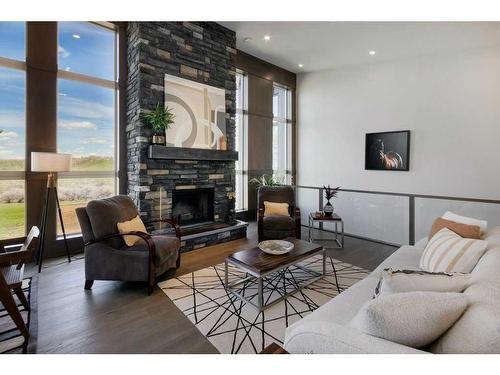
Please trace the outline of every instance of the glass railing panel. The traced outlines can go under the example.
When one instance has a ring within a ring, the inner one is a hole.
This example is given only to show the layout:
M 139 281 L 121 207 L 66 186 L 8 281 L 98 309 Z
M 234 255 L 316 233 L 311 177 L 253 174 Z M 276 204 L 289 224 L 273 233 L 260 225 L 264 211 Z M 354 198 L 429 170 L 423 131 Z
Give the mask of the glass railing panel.
M 366 238 L 382 241 L 395 244 L 407 244 L 409 237 L 409 198 L 404 196 L 385 195 L 345 192 L 340 192 L 337 197 L 331 201 L 334 207 L 334 212 L 341 216 L 344 222 L 345 229 L 345 233 Z M 319 209 L 318 204 L 319 199 L 317 190 L 298 188 L 297 194 L 299 206 L 302 211 L 302 224 L 308 225 L 308 214 Z M 329 230 L 333 229 L 334 223 L 323 223 L 324 229 Z
M 488 221 L 488 228 L 492 228 L 500 225 L 500 204 L 445 200 L 441 199 L 415 198 L 415 237 L 416 241 L 428 235 L 431 225 L 436 218 L 441 216 L 447 211 L 451 211 L 460 215 L 472 217 Z
M 401 196 L 382 195 L 344 192 L 340 192 L 337 198 L 333 200 L 334 211 L 340 215 L 344 221 L 345 228 L 345 232 L 350 234 L 395 244 L 404 244 L 408 243 L 409 233 L 409 198 Z

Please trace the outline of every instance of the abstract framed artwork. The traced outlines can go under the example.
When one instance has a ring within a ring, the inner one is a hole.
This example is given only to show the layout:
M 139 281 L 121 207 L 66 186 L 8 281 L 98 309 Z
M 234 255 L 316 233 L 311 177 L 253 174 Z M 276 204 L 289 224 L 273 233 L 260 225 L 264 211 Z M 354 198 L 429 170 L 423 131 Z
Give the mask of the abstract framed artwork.
M 409 171 L 410 145 L 410 130 L 394 131 L 374 133 L 367 133 L 365 141 L 365 170 L 384 170 Z
M 166 132 L 166 141 L 168 146 L 226 150 L 226 124 L 225 101 L 225 90 L 174 76 L 165 74 L 164 88 L 165 94 L 165 106 L 172 110 L 175 116 L 174 123 Z

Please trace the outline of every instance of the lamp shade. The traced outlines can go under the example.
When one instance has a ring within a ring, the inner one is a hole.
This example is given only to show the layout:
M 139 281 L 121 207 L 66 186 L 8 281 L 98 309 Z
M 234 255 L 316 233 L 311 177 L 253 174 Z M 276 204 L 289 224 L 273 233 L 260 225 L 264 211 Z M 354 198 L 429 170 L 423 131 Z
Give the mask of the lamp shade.
M 31 171 L 36 172 L 66 172 L 70 171 L 71 163 L 71 154 L 66 154 L 46 152 L 31 152 Z

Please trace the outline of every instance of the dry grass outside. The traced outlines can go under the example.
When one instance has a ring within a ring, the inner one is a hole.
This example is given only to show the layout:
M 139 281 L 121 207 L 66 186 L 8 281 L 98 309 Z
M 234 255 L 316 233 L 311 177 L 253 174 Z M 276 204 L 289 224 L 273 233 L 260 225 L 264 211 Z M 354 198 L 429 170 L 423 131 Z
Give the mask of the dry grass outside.
M 58 181 L 59 191 L 59 195 L 61 202 L 61 207 L 66 234 L 79 233 L 80 229 L 75 210 L 76 208 L 85 206 L 87 202 L 93 199 L 99 199 L 108 197 L 114 194 L 114 178 L 86 178 L 82 179 L 61 179 Z M 62 234 L 62 230 L 58 222 L 58 234 Z
M 80 229 L 75 210 L 76 208 L 85 206 L 87 202 L 93 199 L 98 199 L 108 197 L 114 194 L 114 178 L 86 178 L 82 179 L 60 179 L 58 182 L 58 189 L 66 234 L 80 233 Z M 0 239 L 22 237 L 25 233 L 25 227 L 24 181 L 14 180 L 0 181 L 0 197 L 4 198 L 0 203 Z M 60 225 L 58 221 L 58 235 L 63 234 Z
M 74 178 L 66 179 L 61 178 L 58 182 L 58 191 L 61 202 L 66 233 L 80 233 L 80 229 L 77 219 L 75 209 L 85 205 L 89 200 L 103 198 L 113 195 L 115 191 L 115 182 L 113 178 L 88 178 L 78 179 Z M 22 237 L 25 233 L 25 207 L 24 203 L 25 185 L 24 180 L 1 180 L 0 185 L 0 239 Z M 72 169 L 78 171 L 113 171 L 113 158 L 100 156 L 88 156 L 79 158 L 72 158 Z M 24 160 L 0 160 L 0 171 L 21 171 L 25 169 Z M 58 234 L 62 234 L 59 222 L 58 224 Z
M 21 237 L 25 235 L 25 230 L 24 226 L 25 218 L 25 211 L 24 203 L 8 203 L 4 204 L 0 204 L 0 239 Z M 69 234 L 79 233 L 80 229 L 75 210 L 76 208 L 85 206 L 87 202 L 61 202 L 62 206 L 61 207 L 66 233 Z M 58 219 L 58 235 L 63 234 Z
M 72 157 L 72 170 L 75 171 L 105 171 L 103 170 L 112 171 L 114 168 L 114 162 L 112 157 L 99 156 L 95 155 L 89 155 L 91 156 L 79 157 Z M 0 171 L 25 171 L 25 161 L 21 159 L 0 159 Z
M 64 224 L 66 234 L 73 234 L 81 232 L 79 223 L 77 218 L 75 209 L 79 207 L 84 207 L 86 204 L 86 202 L 61 202 L 61 208 Z M 57 230 L 58 235 L 62 235 L 62 230 L 58 219 L 58 232 Z

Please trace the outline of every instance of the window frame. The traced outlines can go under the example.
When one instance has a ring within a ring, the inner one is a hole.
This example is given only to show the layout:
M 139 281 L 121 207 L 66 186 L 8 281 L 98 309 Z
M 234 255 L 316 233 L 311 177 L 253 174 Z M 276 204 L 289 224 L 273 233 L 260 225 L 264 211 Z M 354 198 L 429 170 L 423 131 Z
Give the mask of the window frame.
M 285 170 L 274 170 L 274 138 L 273 141 L 273 153 L 272 151 L 273 158 L 272 162 L 273 166 L 273 176 L 276 177 L 281 175 L 278 173 L 285 173 L 285 184 L 292 184 L 293 174 L 293 134 L 294 130 L 293 128 L 292 93 L 292 88 L 276 82 L 273 82 L 273 138 L 274 136 L 274 130 L 275 124 L 284 124 L 285 126 L 284 142 L 285 152 Z M 275 115 L 274 102 L 274 88 L 285 90 L 285 117 L 280 117 Z
M 236 115 L 241 116 L 241 129 L 237 129 L 239 123 L 235 120 L 235 132 L 239 144 L 235 145 L 238 152 L 238 168 L 235 167 L 235 195 L 236 193 L 236 180 L 238 176 L 241 176 L 241 206 L 236 206 L 237 198 L 235 200 L 235 212 L 243 212 L 248 210 L 248 77 L 247 73 L 240 69 L 236 69 L 236 75 L 241 76 L 241 108 L 237 107 L 239 103 L 236 103 Z
M 120 133 L 118 128 L 120 123 L 119 112 L 120 105 L 119 100 L 119 68 L 118 64 L 119 48 L 119 38 L 118 27 L 111 23 L 107 22 L 87 22 L 91 24 L 108 29 L 114 33 L 114 81 L 65 70 L 58 68 L 57 73 L 57 78 L 58 84 L 60 79 L 87 84 L 95 86 L 114 90 L 114 102 L 113 141 L 113 170 L 107 171 L 74 171 L 58 173 L 58 179 L 72 179 L 101 178 L 106 177 L 113 178 L 114 184 L 114 193 L 116 194 L 119 189 L 119 135 Z M 81 233 L 71 233 L 70 236 L 79 236 Z M 56 234 L 57 239 L 62 238 L 62 234 Z M 59 110 L 59 97 L 56 98 L 58 102 L 57 107 Z M 57 121 L 59 126 L 59 116 L 57 116 Z M 59 32 L 58 34 L 58 42 L 59 40 Z
M 37 75 L 32 73 L 45 69 L 48 76 L 44 77 L 56 85 L 59 78 L 94 84 L 98 86 L 114 89 L 114 122 L 113 126 L 114 146 L 114 166 L 112 171 L 76 171 L 68 173 L 59 173 L 59 178 L 109 177 L 114 179 L 114 192 L 125 193 L 127 176 L 125 160 L 126 154 L 119 141 L 125 137 L 125 125 L 126 112 L 124 108 L 126 87 L 126 24 L 121 22 L 88 22 L 108 29 L 114 32 L 114 63 L 115 75 L 114 80 L 108 80 L 77 73 L 68 74 L 64 71 L 58 71 L 58 56 L 52 57 L 53 48 L 57 49 L 59 38 L 58 31 L 58 22 L 37 23 L 28 21 L 24 22 L 25 60 L 17 60 L 6 57 L 0 57 L 0 66 L 25 71 L 26 100 L 24 109 L 26 140 L 24 148 L 25 158 L 24 171 L 0 171 L 0 180 L 13 180 L 24 181 L 25 196 L 24 219 L 24 232 L 22 237 L 13 237 L 0 239 L 0 246 L 13 246 L 22 243 L 30 225 L 39 225 L 41 209 L 38 204 L 40 195 L 45 194 L 45 184 L 40 184 L 40 177 L 37 172 L 31 172 L 29 168 L 29 159 L 31 151 L 46 150 L 57 150 L 58 97 L 57 92 L 49 101 L 49 108 L 54 101 L 55 109 L 55 137 L 48 140 L 48 145 L 42 144 L 29 139 L 28 134 L 37 134 L 38 124 L 33 119 L 33 114 L 53 115 L 38 107 L 32 108 L 33 101 L 39 105 L 38 97 L 33 97 L 33 84 L 38 82 Z M 57 234 L 57 216 L 54 210 L 50 210 L 48 219 L 51 224 L 48 228 L 47 238 L 51 255 L 63 253 L 62 236 Z M 34 36 L 39 30 L 48 31 L 47 40 L 43 42 L 48 46 L 47 54 L 36 50 L 29 44 L 36 40 Z M 81 246 L 81 233 L 75 233 L 67 237 L 71 246 Z M 30 109 L 32 113 L 31 120 L 29 114 Z M 28 90 L 32 87 L 31 95 Z M 32 59 L 30 64 L 30 55 Z
M 4 181 L 9 180 L 19 180 L 24 182 L 24 205 L 24 232 L 22 237 L 17 237 L 2 239 L 0 239 L 0 243 L 8 245 L 13 243 L 17 243 L 19 239 L 23 238 L 26 233 L 26 217 L 27 213 L 26 194 L 26 186 L 27 182 L 26 175 L 26 168 L 27 164 L 25 159 L 24 171 L 0 171 L 0 180 Z M 25 80 L 25 96 L 26 94 L 27 85 L 26 78 L 27 69 L 26 58 L 26 53 L 25 56 L 25 60 L 18 60 L 0 56 L 0 68 L 5 68 L 24 72 Z M 25 32 L 24 38 L 25 48 L 27 50 L 27 22 L 24 22 Z M 27 104 L 25 101 L 24 116 L 24 129 L 26 133 L 26 110 Z M 25 151 L 27 146 L 25 141 Z

